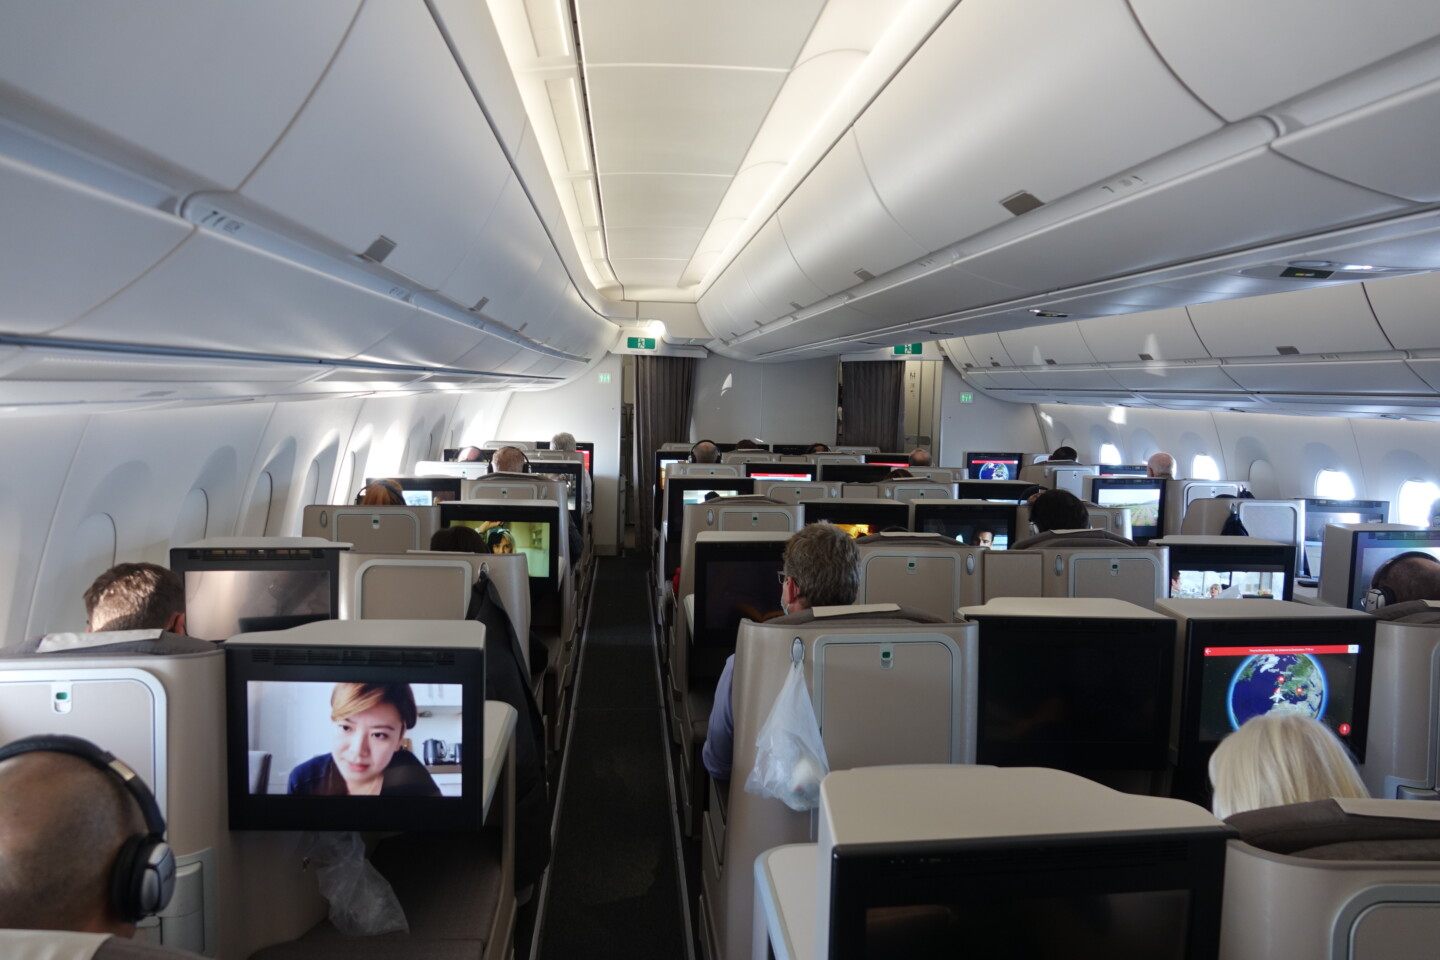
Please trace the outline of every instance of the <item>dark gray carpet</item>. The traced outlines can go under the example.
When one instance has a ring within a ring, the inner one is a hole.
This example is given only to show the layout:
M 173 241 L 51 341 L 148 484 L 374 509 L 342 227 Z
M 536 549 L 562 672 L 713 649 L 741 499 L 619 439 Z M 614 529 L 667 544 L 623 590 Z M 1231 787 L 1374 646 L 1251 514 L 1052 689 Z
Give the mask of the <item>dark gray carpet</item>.
M 668 740 L 664 733 L 651 630 L 647 567 L 642 556 L 633 552 L 629 558 L 599 558 L 577 694 L 572 738 L 566 747 L 568 767 L 539 945 L 541 959 L 684 958 L 687 933 L 683 926 L 665 762 Z

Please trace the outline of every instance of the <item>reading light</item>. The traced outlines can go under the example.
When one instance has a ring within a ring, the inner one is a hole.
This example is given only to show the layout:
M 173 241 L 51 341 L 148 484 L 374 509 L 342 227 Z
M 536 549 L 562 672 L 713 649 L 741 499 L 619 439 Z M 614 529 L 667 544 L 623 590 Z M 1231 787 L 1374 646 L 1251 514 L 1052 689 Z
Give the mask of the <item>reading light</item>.
M 1047 318 L 1067 318 L 1069 315 L 1065 313 L 1053 312 L 1037 308 L 1031 308 L 1028 312 L 1038 317 Z

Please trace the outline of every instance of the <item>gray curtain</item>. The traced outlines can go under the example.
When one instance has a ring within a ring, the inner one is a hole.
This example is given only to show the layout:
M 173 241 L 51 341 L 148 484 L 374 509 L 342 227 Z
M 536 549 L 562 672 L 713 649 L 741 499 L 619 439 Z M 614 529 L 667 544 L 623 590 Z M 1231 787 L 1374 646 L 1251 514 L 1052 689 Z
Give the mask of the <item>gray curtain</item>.
M 904 440 L 904 414 L 903 391 L 905 363 L 893 361 L 842 362 L 842 417 L 841 424 L 842 442 L 847 445 L 873 445 L 886 452 L 901 450 Z
M 655 453 L 663 443 L 688 440 L 693 406 L 695 367 L 695 358 L 636 356 L 635 462 L 636 476 L 632 480 L 637 496 L 636 544 L 647 550 L 651 549 L 652 530 L 658 521 L 653 515 Z

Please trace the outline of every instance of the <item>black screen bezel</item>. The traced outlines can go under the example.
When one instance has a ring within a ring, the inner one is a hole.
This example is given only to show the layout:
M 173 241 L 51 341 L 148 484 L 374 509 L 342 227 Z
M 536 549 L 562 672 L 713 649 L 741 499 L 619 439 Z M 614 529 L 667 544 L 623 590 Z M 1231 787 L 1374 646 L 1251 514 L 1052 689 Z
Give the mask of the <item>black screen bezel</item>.
M 1273 545 L 1246 543 L 1222 544 L 1193 544 L 1178 543 L 1168 545 L 1169 575 L 1172 580 L 1177 571 L 1265 571 L 1282 573 L 1282 595 L 1274 599 L 1293 600 L 1296 557 L 1294 544 L 1279 544 Z
M 989 461 L 1015 461 L 1015 475 L 1011 481 L 1018 480 L 1018 475 L 1022 467 L 1023 452 L 980 452 L 966 452 L 964 461 L 968 479 L 979 480 L 980 478 L 975 475 L 977 464 Z
M 924 521 L 930 519 L 962 518 L 970 522 L 1004 523 L 1007 529 L 1007 547 L 1016 543 L 1018 504 L 989 502 L 979 503 L 951 503 L 917 500 L 912 502 L 913 510 L 911 526 L 915 532 L 924 533 Z M 1002 514 L 997 519 L 996 513 Z
M 697 539 L 695 546 L 695 571 L 694 630 L 691 636 L 692 647 L 710 651 L 722 651 L 727 655 L 735 650 L 737 636 L 733 634 L 727 637 L 707 628 L 711 603 L 722 602 L 728 603 L 728 598 L 712 598 L 701 588 L 705 581 L 705 569 L 710 561 L 733 562 L 782 560 L 786 540 L 730 541 L 702 541 Z M 778 607 L 781 589 L 778 579 L 774 586 L 774 596 Z
M 1092 479 L 1089 489 L 1090 501 L 1099 506 L 1129 506 L 1125 504 L 1100 504 L 1098 494 L 1101 489 L 1155 489 L 1160 492 L 1156 504 L 1156 517 L 1155 534 L 1147 536 L 1137 533 L 1142 527 L 1137 527 L 1132 516 L 1132 539 L 1139 545 L 1146 545 L 1151 540 L 1165 536 L 1165 524 L 1167 481 L 1162 478 L 1115 476 L 1097 476 Z
M 1019 503 L 1023 492 L 1035 490 L 1038 485 L 1026 481 L 1010 480 L 964 480 L 956 482 L 957 499 L 977 499 Z
M 484 652 L 478 648 L 371 647 L 313 647 L 243 643 L 226 645 L 226 763 L 230 830 L 293 831 L 297 830 L 480 831 L 484 822 L 483 749 L 471 748 L 461 760 L 463 797 L 336 797 L 316 798 L 249 794 L 248 789 L 248 681 L 449 683 L 461 685 L 464 709 L 461 715 L 462 742 L 483 746 Z
M 318 619 L 336 619 L 339 611 L 339 553 L 348 547 L 278 547 L 172 547 L 170 553 L 170 569 L 181 576 L 182 582 L 188 572 L 263 571 L 323 571 L 329 574 L 329 615 Z M 222 642 L 229 637 L 198 638 Z
M 803 523 L 827 522 L 839 524 L 853 524 L 860 523 L 878 526 L 881 531 L 893 528 L 909 531 L 910 507 L 909 502 L 864 498 L 829 498 L 825 499 L 801 501 Z
M 868 483 L 882 481 L 892 472 L 893 468 L 875 464 L 842 462 L 838 463 L 827 463 L 823 462 L 819 465 L 819 479 L 828 482 L 853 483 Z
M 536 458 L 530 462 L 530 472 L 539 475 L 565 475 L 574 478 L 573 483 L 567 484 L 569 496 L 576 502 L 566 504 L 571 513 L 582 512 L 590 506 L 583 501 L 584 467 L 582 461 L 566 460 L 545 460 Z

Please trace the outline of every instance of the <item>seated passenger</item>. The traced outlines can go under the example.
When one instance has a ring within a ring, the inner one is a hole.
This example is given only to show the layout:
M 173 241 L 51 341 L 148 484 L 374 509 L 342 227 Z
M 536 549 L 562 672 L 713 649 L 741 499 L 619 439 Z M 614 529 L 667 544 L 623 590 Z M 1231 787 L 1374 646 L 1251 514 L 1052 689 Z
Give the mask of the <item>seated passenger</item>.
M 784 548 L 781 605 L 787 615 L 806 611 L 816 606 L 847 605 L 854 603 L 859 590 L 859 554 L 854 539 L 837 527 L 822 522 L 805 526 L 788 540 Z M 733 754 L 734 720 L 732 697 L 734 654 L 727 659 L 717 685 L 706 739 L 702 752 L 704 765 L 712 778 L 723 781 L 730 779 Z M 773 622 L 787 622 L 781 618 Z
M 528 456 L 520 448 L 512 446 L 504 446 L 495 451 L 491 461 L 492 472 L 497 473 L 525 474 L 529 472 L 529 466 Z
M 334 724 L 332 750 L 295 766 L 289 777 L 287 794 L 309 796 L 441 796 L 441 792 L 418 757 L 400 745 L 406 731 L 417 723 L 417 707 L 408 683 L 337 683 L 331 693 L 331 719 Z
M 498 448 L 492 459 L 492 472 L 498 474 L 530 474 L 530 465 L 527 454 L 518 447 L 512 446 Z M 568 537 L 571 566 L 578 564 L 584 548 L 583 535 L 577 522 L 574 512 L 569 512 Z M 515 543 L 508 530 L 503 537 L 492 535 L 487 537 L 487 543 L 492 553 L 515 553 Z
M 577 442 L 573 434 L 561 431 L 552 436 L 551 445 L 551 449 L 557 451 L 562 452 L 573 453 L 577 452 Z
M 1174 479 L 1177 466 L 1174 456 L 1165 452 L 1158 452 L 1147 459 L 1147 476 L 1151 478 Z
M 95 935 L 99 945 L 91 944 L 94 960 L 140 960 L 144 957 L 181 959 L 192 955 L 128 940 L 135 935 L 136 910 L 115 895 L 116 861 L 133 837 L 148 837 L 149 828 L 137 801 L 117 775 L 82 757 L 44 749 L 28 739 L 8 745 L 3 751 L 24 750 L 0 761 L 0 956 L 68 957 L 56 932 Z M 135 897 L 133 885 L 123 899 Z M 103 760 L 104 752 L 90 745 Z
M 1075 448 L 1067 445 L 1061 445 L 1054 450 L 1049 456 L 1046 463 L 1070 463 L 1077 462 L 1078 457 L 1078 453 Z
M 429 548 L 431 551 L 456 552 L 479 554 L 487 554 L 491 552 L 481 535 L 473 528 L 465 525 L 455 525 L 437 530 L 432 536 Z
M 930 452 L 918 447 L 909 452 L 908 461 L 910 466 L 928 467 L 932 465 L 932 457 Z
M 1068 491 L 1061 489 L 1050 489 L 1041 493 L 1031 501 L 1030 522 L 1039 532 L 1013 544 L 1010 548 L 1016 550 L 1074 545 L 1092 546 L 1110 544 L 1135 547 L 1134 541 L 1103 530 L 1089 528 L 1089 513 L 1084 502 Z
M 356 500 L 357 505 L 394 506 L 404 506 L 405 502 L 401 486 L 397 481 L 389 479 L 375 481 L 362 489 Z
M 111 568 L 99 576 L 84 593 L 83 599 L 87 614 L 88 632 L 158 629 L 177 634 L 185 634 L 185 587 L 180 574 L 152 563 L 122 563 Z
M 757 451 L 763 451 L 767 448 L 759 439 L 741 439 L 736 442 L 735 447 L 736 451 L 744 451 L 748 450 Z
M 1264 807 L 1332 798 L 1365 798 L 1369 796 L 1343 743 L 1322 723 L 1304 715 L 1272 713 L 1253 717 L 1222 741 L 1209 761 L 1209 775 L 1214 791 L 1212 810 L 1221 819 L 1235 814 Z
M 481 458 L 481 453 L 480 449 L 474 446 L 466 446 L 460 450 L 456 458 L 456 462 L 478 462 Z
M 818 442 L 811 445 L 806 452 L 807 454 L 822 453 L 830 452 L 830 447 L 826 444 L 822 442 Z
M 720 462 L 720 451 L 718 447 L 713 441 L 701 440 L 692 447 L 689 459 L 691 463 L 704 464 L 714 464 Z
M 1419 551 L 1406 551 L 1381 564 L 1374 573 L 1364 599 L 1364 608 L 1382 620 L 1412 622 L 1435 622 L 1440 619 L 1440 613 L 1425 601 L 1440 601 L 1440 561 L 1429 554 Z
M 893 468 L 884 478 L 885 481 L 889 481 L 910 479 L 914 479 L 914 475 L 909 470 L 902 468 Z

